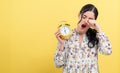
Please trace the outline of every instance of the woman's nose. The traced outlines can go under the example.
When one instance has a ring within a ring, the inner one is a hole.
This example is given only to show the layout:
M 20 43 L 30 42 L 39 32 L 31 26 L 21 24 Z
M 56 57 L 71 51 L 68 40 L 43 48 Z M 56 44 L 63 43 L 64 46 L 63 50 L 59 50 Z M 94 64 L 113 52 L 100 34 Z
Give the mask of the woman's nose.
M 84 22 L 87 23 L 88 23 L 88 19 L 85 19 Z

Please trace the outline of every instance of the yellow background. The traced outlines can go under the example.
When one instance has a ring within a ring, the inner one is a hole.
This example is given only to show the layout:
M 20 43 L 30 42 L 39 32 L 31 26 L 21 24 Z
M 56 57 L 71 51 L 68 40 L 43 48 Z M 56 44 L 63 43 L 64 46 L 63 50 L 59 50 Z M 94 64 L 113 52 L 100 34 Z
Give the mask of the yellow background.
M 99 55 L 99 68 L 101 73 L 120 73 L 120 22 L 120 0 L 70 0 L 0 0 L 0 73 L 61 73 L 63 69 L 59 69 L 55 68 L 53 58 L 54 60 L 54 55 L 56 48 L 57 41 L 54 35 L 54 33 L 57 29 L 57 28 L 59 21 L 64 20 L 68 21 L 71 25 L 72 28 L 75 28 L 77 26 L 78 18 L 77 16 L 82 6 L 88 3 L 92 3 L 93 4 L 97 7 L 99 11 L 99 15 L 97 20 L 105 33 L 107 34 L 111 42 L 113 49 L 113 54 L 109 56 Z

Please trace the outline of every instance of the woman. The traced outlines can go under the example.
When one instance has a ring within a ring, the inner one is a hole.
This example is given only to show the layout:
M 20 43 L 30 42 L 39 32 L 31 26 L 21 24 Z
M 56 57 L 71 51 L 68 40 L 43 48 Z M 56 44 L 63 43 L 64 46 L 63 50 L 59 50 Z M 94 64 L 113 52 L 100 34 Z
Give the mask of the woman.
M 104 34 L 99 25 L 96 21 L 98 15 L 98 11 L 96 7 L 95 6 L 91 4 L 88 4 L 84 6 L 83 7 L 80 11 L 78 15 L 78 16 L 80 20 L 78 23 L 77 28 L 76 28 L 71 31 L 73 32 L 70 38 L 66 40 L 60 38 L 61 33 L 60 33 L 59 29 L 55 34 L 55 35 L 58 41 L 58 44 L 54 60 L 56 67 L 63 67 L 63 73 L 99 73 L 98 64 L 98 52 L 105 55 L 109 55 L 113 52 L 112 51 L 111 45 L 106 35 Z

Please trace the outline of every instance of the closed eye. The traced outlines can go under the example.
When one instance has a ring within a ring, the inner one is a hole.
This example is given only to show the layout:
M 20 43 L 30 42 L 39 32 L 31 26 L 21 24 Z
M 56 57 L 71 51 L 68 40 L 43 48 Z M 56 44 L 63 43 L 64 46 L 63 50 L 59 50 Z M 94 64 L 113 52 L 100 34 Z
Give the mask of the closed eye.
M 94 20 L 94 18 L 89 18 L 90 20 Z
M 83 15 L 82 18 L 84 19 L 88 16 L 85 15 Z

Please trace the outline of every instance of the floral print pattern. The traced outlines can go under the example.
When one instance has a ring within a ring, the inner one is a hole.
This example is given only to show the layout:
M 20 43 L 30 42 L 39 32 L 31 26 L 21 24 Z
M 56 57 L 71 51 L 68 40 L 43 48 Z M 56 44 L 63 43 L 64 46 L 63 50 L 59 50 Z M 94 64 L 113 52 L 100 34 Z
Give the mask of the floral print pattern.
M 65 40 L 64 50 L 63 51 L 59 50 L 59 42 L 58 44 L 54 59 L 54 64 L 55 62 L 56 67 L 61 68 L 59 67 L 63 67 L 63 73 L 99 73 L 98 64 L 98 52 L 105 55 L 108 55 L 112 53 L 112 50 L 111 45 L 106 35 L 102 32 L 97 33 L 97 37 L 99 38 L 99 42 L 98 45 L 94 46 L 93 48 L 89 48 L 87 42 L 88 44 L 88 40 L 86 35 L 84 35 L 82 43 L 80 45 L 79 38 L 80 36 L 74 29 L 72 35 L 68 40 Z

